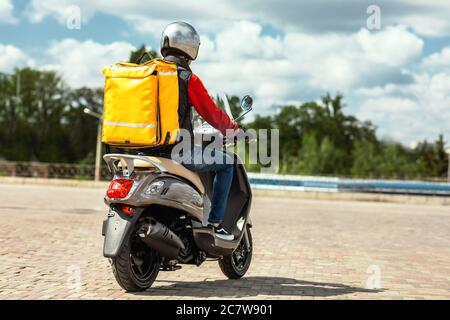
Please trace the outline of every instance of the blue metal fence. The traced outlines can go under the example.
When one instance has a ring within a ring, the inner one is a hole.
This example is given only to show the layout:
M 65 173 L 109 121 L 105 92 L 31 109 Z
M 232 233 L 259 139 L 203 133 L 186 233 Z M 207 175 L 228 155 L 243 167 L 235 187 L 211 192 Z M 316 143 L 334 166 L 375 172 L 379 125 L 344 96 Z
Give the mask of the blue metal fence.
M 256 188 L 264 189 L 287 190 L 309 191 L 330 192 L 355 192 L 378 193 L 399 194 L 422 195 L 450 196 L 450 183 L 417 181 L 385 180 L 344 179 L 340 178 L 292 176 L 273 175 L 249 173 L 250 183 Z

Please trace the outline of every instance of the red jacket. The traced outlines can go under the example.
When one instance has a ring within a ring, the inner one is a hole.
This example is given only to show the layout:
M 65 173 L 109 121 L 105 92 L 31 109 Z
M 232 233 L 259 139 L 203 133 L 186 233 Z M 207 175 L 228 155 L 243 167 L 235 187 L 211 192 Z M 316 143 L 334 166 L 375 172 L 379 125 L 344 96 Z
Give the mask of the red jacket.
M 188 82 L 188 100 L 189 104 L 194 106 L 199 115 L 211 125 L 215 128 L 222 132 L 222 134 L 226 134 L 226 129 L 231 129 L 238 130 L 238 124 L 232 120 L 230 118 L 226 113 L 221 110 L 211 98 L 208 93 L 199 77 L 192 73 L 192 74 Z

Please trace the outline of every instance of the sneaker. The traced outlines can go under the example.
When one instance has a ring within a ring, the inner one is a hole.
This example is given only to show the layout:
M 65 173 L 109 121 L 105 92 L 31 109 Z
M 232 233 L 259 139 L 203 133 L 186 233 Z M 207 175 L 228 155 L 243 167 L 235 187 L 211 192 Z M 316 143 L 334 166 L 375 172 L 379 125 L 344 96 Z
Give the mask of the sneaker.
M 222 224 L 220 224 L 216 227 L 217 226 L 212 226 L 214 231 L 215 236 L 223 240 L 225 240 L 229 241 L 234 240 L 234 236 L 235 235 L 231 234 L 223 228 Z

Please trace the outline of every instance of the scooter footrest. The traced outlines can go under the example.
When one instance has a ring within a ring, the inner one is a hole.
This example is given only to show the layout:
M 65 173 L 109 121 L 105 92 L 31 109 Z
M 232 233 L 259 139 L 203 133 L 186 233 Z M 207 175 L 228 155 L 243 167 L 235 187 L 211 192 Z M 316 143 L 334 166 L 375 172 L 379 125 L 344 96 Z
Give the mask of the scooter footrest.
M 182 268 L 182 266 L 178 265 L 165 265 L 164 267 L 164 265 L 160 267 L 160 271 L 174 271 L 178 270 Z

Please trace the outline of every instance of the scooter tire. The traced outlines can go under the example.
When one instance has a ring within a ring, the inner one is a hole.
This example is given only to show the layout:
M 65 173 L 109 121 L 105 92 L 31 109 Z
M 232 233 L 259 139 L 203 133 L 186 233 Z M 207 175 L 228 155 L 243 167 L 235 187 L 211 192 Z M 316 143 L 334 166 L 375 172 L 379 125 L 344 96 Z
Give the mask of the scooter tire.
M 144 281 L 140 281 L 134 276 L 131 265 L 130 240 L 128 239 L 123 245 L 119 253 L 116 257 L 111 259 L 111 264 L 113 273 L 118 284 L 125 290 L 129 292 L 140 292 L 145 290 L 151 287 L 157 276 L 159 272 L 160 268 L 160 262 L 158 257 L 155 262 L 156 264 L 150 276 Z
M 238 279 L 244 276 L 248 270 L 250 266 L 252 258 L 253 246 L 251 231 L 251 228 L 247 226 L 247 232 L 249 240 L 250 248 L 248 253 L 244 264 L 242 268 L 238 268 L 235 263 L 233 257 L 234 252 L 230 255 L 224 257 L 218 261 L 219 266 L 224 275 L 231 279 Z M 241 242 L 245 241 L 243 236 Z

